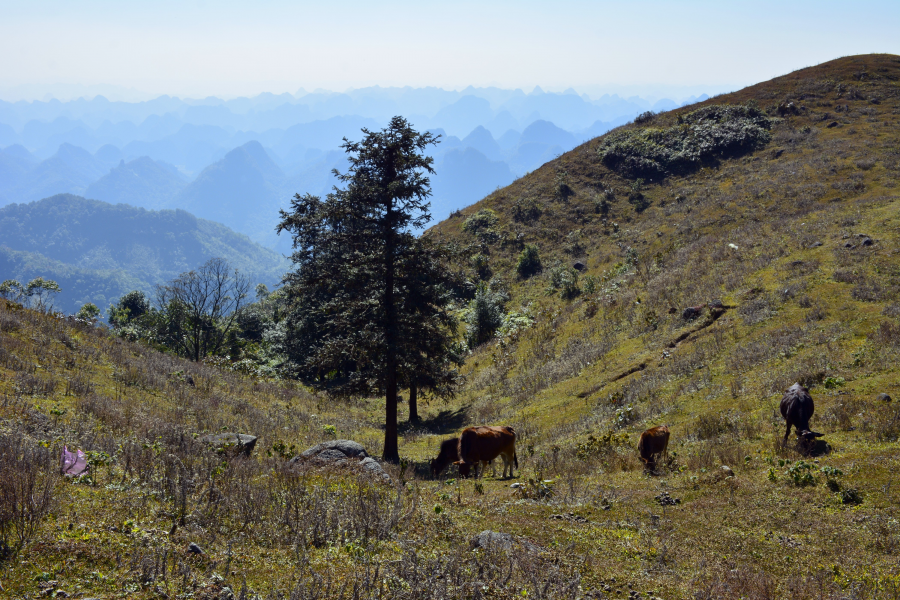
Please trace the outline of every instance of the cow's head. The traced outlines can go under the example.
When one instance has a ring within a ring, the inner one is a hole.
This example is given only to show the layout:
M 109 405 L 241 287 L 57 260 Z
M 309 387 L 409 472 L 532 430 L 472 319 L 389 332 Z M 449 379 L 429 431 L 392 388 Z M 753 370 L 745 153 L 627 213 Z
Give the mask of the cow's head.
M 456 461 L 454 462 L 459 468 L 459 473 L 461 477 L 467 477 L 470 475 L 472 463 L 468 463 L 463 461 Z

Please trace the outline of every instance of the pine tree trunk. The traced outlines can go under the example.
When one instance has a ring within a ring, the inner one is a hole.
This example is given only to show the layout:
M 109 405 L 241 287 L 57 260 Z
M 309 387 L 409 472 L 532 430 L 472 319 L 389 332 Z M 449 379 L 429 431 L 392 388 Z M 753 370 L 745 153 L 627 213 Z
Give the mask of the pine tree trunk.
M 417 385 L 414 383 L 410 385 L 409 392 L 409 423 L 420 421 L 417 409 Z
M 382 457 L 384 461 L 396 464 L 399 463 L 398 430 L 397 389 L 397 384 L 396 371 L 392 370 L 387 374 L 386 391 L 386 408 L 385 437 L 383 453 Z

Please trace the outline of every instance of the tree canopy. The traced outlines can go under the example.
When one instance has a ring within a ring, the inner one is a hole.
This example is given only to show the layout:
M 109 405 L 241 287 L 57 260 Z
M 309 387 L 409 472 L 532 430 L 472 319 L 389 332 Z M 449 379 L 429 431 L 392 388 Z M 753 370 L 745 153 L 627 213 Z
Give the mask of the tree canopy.
M 433 173 L 431 158 L 424 155 L 424 149 L 438 141 L 429 133 L 417 133 L 402 117 L 395 117 L 385 129 L 375 132 L 364 129 L 362 142 L 343 141 L 350 165 L 346 174 L 334 172 L 343 186 L 324 198 L 295 195 L 289 211 L 282 211 L 278 230 L 293 235 L 293 270 L 283 280 L 289 305 L 282 330 L 281 349 L 288 360 L 287 369 L 297 378 L 336 397 L 384 395 L 386 399 L 384 460 L 399 461 L 397 438 L 397 386 L 416 386 L 440 394 L 451 394 L 456 372 L 453 367 L 456 320 L 450 312 L 454 276 L 448 268 L 444 249 L 425 236 L 417 238 L 411 230 L 423 227 L 430 219 L 428 199 L 430 192 L 428 175 Z

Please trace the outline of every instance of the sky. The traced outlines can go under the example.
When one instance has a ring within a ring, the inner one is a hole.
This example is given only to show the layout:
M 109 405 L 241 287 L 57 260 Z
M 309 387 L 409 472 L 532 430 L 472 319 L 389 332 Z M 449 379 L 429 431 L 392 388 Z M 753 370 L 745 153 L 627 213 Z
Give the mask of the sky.
M 375 85 L 461 89 L 470 85 L 560 91 L 570 87 L 594 97 L 606 91 L 631 90 L 685 96 L 697 90 L 727 91 L 846 55 L 880 52 L 900 54 L 900 4 L 897 0 L 815 1 L 726 0 L 636 1 L 528 0 L 504 1 L 325 1 L 99 0 L 0 0 L 0 99 L 39 98 L 54 90 L 107 89 L 108 93 L 152 97 L 163 94 L 194 98 L 247 96 L 321 88 L 338 91 Z

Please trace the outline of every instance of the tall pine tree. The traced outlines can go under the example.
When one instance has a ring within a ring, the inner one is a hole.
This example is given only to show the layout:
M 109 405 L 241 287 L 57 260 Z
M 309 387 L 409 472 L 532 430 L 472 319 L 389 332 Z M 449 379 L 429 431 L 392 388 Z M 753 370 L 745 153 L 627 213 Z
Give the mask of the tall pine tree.
M 455 378 L 454 340 L 456 321 L 449 311 L 455 275 L 449 271 L 444 250 L 425 236 L 417 238 L 412 231 L 423 227 L 430 219 L 428 200 L 433 160 L 423 152 L 438 141 L 429 133 L 419 134 L 402 117 L 395 117 L 383 131 L 373 132 L 363 128 L 364 138 L 359 142 L 343 141 L 350 165 L 346 174 L 334 172 L 343 186 L 324 198 L 295 195 L 289 211 L 282 211 L 278 230 L 292 234 L 294 270 L 284 277 L 289 306 L 279 345 L 288 359 L 287 368 L 302 382 L 336 397 L 384 395 L 386 400 L 384 460 L 399 462 L 397 427 L 397 387 L 410 384 L 441 394 L 451 394 Z

